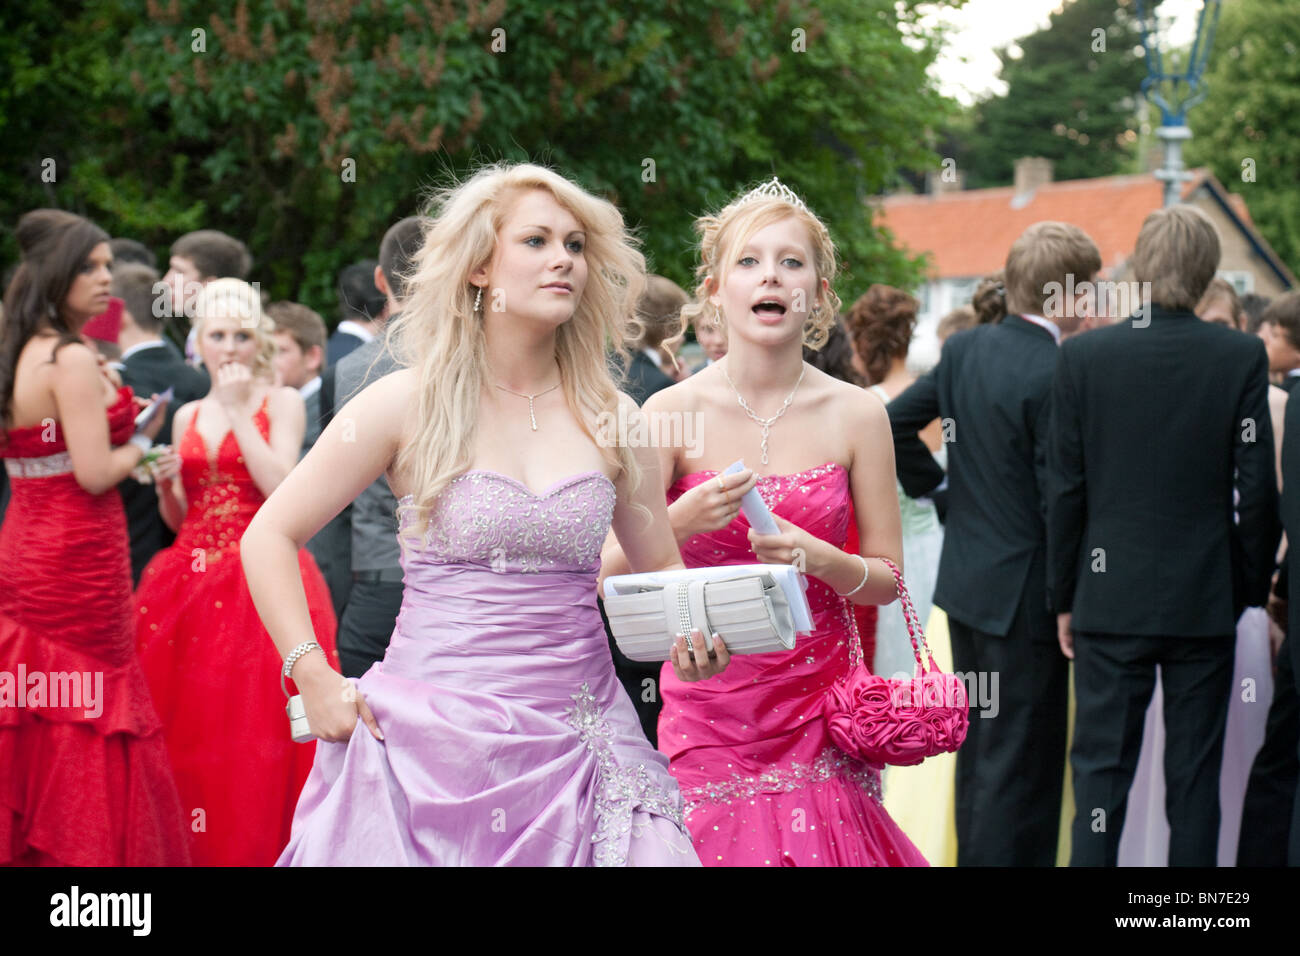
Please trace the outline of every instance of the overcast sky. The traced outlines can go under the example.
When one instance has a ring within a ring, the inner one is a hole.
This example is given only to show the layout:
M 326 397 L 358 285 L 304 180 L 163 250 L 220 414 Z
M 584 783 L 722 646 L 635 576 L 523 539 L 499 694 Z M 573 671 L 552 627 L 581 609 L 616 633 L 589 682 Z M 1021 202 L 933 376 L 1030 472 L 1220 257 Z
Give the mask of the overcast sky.
M 1061 0 L 969 0 L 960 10 L 944 10 L 943 19 L 957 28 L 950 34 L 948 47 L 933 69 L 943 92 L 967 104 L 988 91 L 1005 92 L 1005 85 L 996 78 L 1000 65 L 994 50 L 1016 39 L 1045 27 L 1052 12 L 1061 5 Z M 1172 17 L 1171 45 L 1189 44 L 1194 35 L 1203 0 L 1165 0 L 1160 15 Z M 1082 42 L 1090 42 L 1090 37 L 1083 37 Z

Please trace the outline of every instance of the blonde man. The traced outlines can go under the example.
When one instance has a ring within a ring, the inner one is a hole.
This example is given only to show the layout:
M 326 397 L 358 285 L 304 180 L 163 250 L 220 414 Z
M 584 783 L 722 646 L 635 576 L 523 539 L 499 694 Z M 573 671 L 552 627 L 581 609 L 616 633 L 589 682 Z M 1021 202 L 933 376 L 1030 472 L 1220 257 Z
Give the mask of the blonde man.
M 1160 666 L 1167 733 L 1165 752 L 1170 865 L 1215 866 L 1219 831 L 1219 774 L 1233 666 L 1234 628 L 1243 608 L 1266 603 L 1279 527 L 1265 348 L 1260 340 L 1197 318 L 1193 311 L 1216 273 L 1220 242 L 1209 219 L 1190 206 L 1175 206 L 1150 214 L 1139 233 L 1131 266 L 1144 291 L 1142 307 L 1129 319 L 1079 337 L 1062 346 L 1053 391 L 1053 434 L 1049 449 L 1048 536 L 1052 603 L 1059 616 L 1059 646 L 1075 661 L 1076 727 L 1071 754 L 1076 812 L 1072 835 L 1072 865 L 1114 865 L 1156 673 Z
M 1068 669 L 1056 645 L 1055 623 L 1047 608 L 1046 534 L 1042 517 L 1043 463 L 1049 428 L 1049 397 L 1059 342 L 1091 318 L 1091 282 L 1101 264 L 1097 247 L 1079 227 L 1059 222 L 1041 222 L 1030 226 L 1008 251 L 1004 279 L 1007 313 L 1000 321 L 953 334 L 944 344 L 938 366 L 888 404 L 900 481 L 909 497 L 934 495 L 944 475 L 916 433 L 936 418 L 943 419 L 949 466 L 945 534 L 933 601 L 948 614 L 955 672 L 967 677 L 969 687 L 987 687 L 987 699 L 972 699 L 970 730 L 957 758 L 956 815 L 959 865 L 1051 866 L 1055 863 L 1066 745 Z

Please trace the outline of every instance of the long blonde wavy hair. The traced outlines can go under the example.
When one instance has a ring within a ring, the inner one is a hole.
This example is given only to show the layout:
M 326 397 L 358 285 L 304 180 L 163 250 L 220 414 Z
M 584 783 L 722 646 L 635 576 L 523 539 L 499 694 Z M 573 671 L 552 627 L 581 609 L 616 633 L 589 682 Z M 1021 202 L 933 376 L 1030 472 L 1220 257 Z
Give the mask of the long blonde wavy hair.
M 539 165 L 498 163 L 481 168 L 465 182 L 436 191 L 425 209 L 424 240 L 407 278 L 401 313 L 389 323 L 387 347 L 399 362 L 416 370 L 419 380 L 418 433 L 397 455 L 397 469 L 410 477 L 412 502 L 402 509 L 413 518 L 407 530 L 411 538 L 423 538 L 442 488 L 471 465 L 482 386 L 489 379 L 483 323 L 473 312 L 476 287 L 469 282 L 470 274 L 492 261 L 499 231 L 520 192 L 544 189 L 579 221 L 586 234 L 587 283 L 572 318 L 557 329 L 555 349 L 566 403 L 606 460 L 620 469 L 634 491 L 642 478 L 630 448 L 598 441 L 594 430 L 602 413 L 617 414 L 618 393 L 606 359 L 610 348 L 625 358 L 635 332 L 634 307 L 645 286 L 645 261 L 616 206 L 591 194 L 555 172 Z
M 822 278 L 826 279 L 831 287 L 804 321 L 803 344 L 818 351 L 826 343 L 842 303 L 832 287 L 839 268 L 835 248 L 827 228 L 818 217 L 808 210 L 775 196 L 763 196 L 747 199 L 748 192 L 734 200 L 717 213 L 703 215 L 696 220 L 694 227 L 700 238 L 700 261 L 696 269 L 697 283 L 693 301 L 682 307 L 680 327 L 673 341 L 682 338 L 692 322 L 718 324 L 725 330 L 725 319 L 708 301 L 709 295 L 722 287 L 727 274 L 734 265 L 736 254 L 756 231 L 792 216 L 806 225 L 810 238 L 819 293 Z M 705 282 L 708 275 L 714 276 L 717 286 L 711 291 Z

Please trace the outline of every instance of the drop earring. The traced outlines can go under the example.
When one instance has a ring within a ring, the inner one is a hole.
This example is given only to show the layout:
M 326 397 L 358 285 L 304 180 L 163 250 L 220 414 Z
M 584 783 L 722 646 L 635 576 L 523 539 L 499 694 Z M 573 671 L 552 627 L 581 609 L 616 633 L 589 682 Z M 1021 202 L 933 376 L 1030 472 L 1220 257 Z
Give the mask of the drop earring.
M 478 287 L 473 310 L 477 318 L 482 306 L 482 287 Z

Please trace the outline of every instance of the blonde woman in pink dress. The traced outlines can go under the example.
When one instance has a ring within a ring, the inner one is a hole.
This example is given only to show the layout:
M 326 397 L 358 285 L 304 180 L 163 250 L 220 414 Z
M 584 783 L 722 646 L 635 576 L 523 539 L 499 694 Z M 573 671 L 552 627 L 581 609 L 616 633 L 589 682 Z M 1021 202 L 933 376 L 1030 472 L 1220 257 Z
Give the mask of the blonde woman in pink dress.
M 709 682 L 686 684 L 664 667 L 659 741 L 686 801 L 688 828 L 704 865 L 925 865 L 925 860 L 882 808 L 878 767 L 855 760 L 832 744 L 822 714 L 826 689 L 849 670 L 854 605 L 887 604 L 896 599 L 894 581 L 881 557 L 902 566 L 902 544 L 890 430 L 883 404 L 860 388 L 838 381 L 803 362 L 803 343 L 821 347 L 840 304 L 830 285 L 836 271 L 835 252 L 826 228 L 794 194 L 774 180 L 700 221 L 701 257 L 696 301 L 683 309 L 683 326 L 707 313 L 727 329 L 727 356 L 686 380 L 651 397 L 644 407 L 655 440 L 694 426 L 697 442 L 657 441 L 671 522 L 687 566 L 799 562 L 806 570 L 815 631 L 799 637 L 795 651 L 733 657 L 726 671 Z M 755 486 L 774 514 L 781 533 L 759 536 L 739 513 L 740 497 Z M 622 573 L 627 561 L 612 538 L 606 544 L 602 574 Z M 844 550 L 854 524 L 865 559 Z M 742 457 L 749 468 L 737 474 L 719 474 Z

